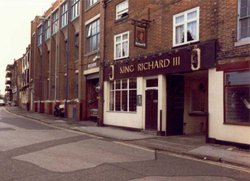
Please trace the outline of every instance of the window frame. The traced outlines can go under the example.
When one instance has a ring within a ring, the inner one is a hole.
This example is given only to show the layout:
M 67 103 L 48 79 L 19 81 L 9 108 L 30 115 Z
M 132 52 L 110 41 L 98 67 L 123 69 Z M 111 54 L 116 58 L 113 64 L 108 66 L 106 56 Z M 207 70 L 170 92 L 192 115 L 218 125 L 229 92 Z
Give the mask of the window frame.
M 71 1 L 73 2 L 71 6 L 72 9 L 71 14 L 71 21 L 75 20 L 76 19 L 80 16 L 80 0 L 75 0 Z
M 58 9 L 52 13 L 52 33 L 51 34 L 52 36 L 56 34 L 59 30 L 59 13 Z
M 250 34 L 248 37 L 242 38 L 241 37 L 241 28 L 240 21 L 244 19 L 249 19 L 249 23 L 250 21 L 250 14 L 245 17 L 241 18 L 240 16 L 241 12 L 241 1 L 243 0 L 238 0 L 238 9 L 237 16 L 238 14 L 237 21 L 237 42 L 235 42 L 235 46 L 240 46 L 250 44 Z M 250 1 L 248 0 L 249 5 L 250 3 Z M 250 24 L 249 25 L 250 27 Z
M 37 45 L 40 46 L 42 45 L 43 39 L 43 26 L 41 25 L 37 27 Z
M 44 25 L 44 29 L 45 33 L 44 31 L 45 34 L 44 39 L 45 37 L 45 41 L 49 39 L 51 36 L 51 24 L 50 17 L 46 19 Z
M 224 106 L 224 124 L 229 125 L 235 125 L 246 126 L 250 126 L 250 121 L 248 122 L 241 121 L 237 120 L 233 121 L 228 121 L 227 110 L 228 112 L 227 105 L 228 102 L 227 98 L 228 94 L 227 93 L 228 89 L 235 88 L 245 88 L 249 87 L 249 91 L 250 89 L 250 83 L 248 84 L 243 84 L 231 85 L 227 85 L 227 74 L 232 73 L 249 72 L 250 70 L 250 69 L 241 69 L 239 70 L 225 71 L 223 77 L 223 81 L 224 97 L 224 102 L 223 100 Z
M 60 27 L 61 29 L 68 25 L 68 13 L 69 15 L 68 10 L 68 3 L 66 2 L 62 4 L 61 7 L 60 22 Z
M 129 37 L 130 31 L 126 31 L 126 32 L 121 33 L 114 36 L 114 60 L 117 60 L 129 57 L 129 52 L 130 46 L 129 46 L 130 44 L 129 39 L 130 39 Z M 117 50 L 116 47 L 117 44 L 121 44 L 121 51 L 123 50 L 123 43 L 126 42 L 127 42 L 128 47 L 127 51 L 127 55 L 123 56 L 121 52 L 121 56 L 122 57 L 116 57 Z M 116 38 L 120 36 L 121 37 L 121 41 L 120 42 L 116 42 Z M 123 40 L 123 35 L 124 35 L 127 34 L 127 39 L 125 40 Z
M 137 88 L 138 90 L 137 83 L 137 79 L 135 78 L 127 78 L 129 79 L 122 79 L 111 81 L 109 83 L 109 104 L 108 109 L 110 112 L 125 113 L 136 113 L 137 111 Z M 135 91 L 135 109 L 134 111 L 130 109 L 130 93 L 133 91 Z M 124 110 L 122 109 L 123 97 L 123 92 L 127 92 L 127 98 L 126 102 L 127 106 L 126 110 Z M 119 103 L 120 101 L 120 110 L 116 110 L 116 96 L 117 92 L 119 92 L 120 98 Z M 136 85 L 135 88 L 130 88 L 130 82 L 133 82 L 131 81 L 135 81 Z M 123 86 L 122 82 L 125 80 L 126 82 L 126 88 L 121 87 Z M 120 84 L 120 88 L 116 88 L 117 82 L 121 83 Z M 113 110 L 112 108 L 111 104 L 112 106 L 113 104 Z M 113 90 L 112 88 L 113 85 Z M 110 96 L 113 95 L 112 97 Z
M 129 8 L 129 4 L 128 0 L 125 0 L 116 5 L 115 14 L 115 20 L 118 20 L 123 19 L 128 17 Z M 118 11 L 118 7 L 124 5 L 122 4 L 126 4 L 128 6 L 126 8 L 121 10 L 122 11 Z M 121 15 L 125 13 L 128 13 L 126 14 L 128 15 L 124 16 Z
M 200 38 L 199 36 L 200 32 L 200 6 L 193 8 L 177 14 L 173 15 L 173 47 L 180 46 L 196 42 L 198 42 Z M 196 39 L 189 41 L 187 39 L 188 23 L 192 23 L 190 22 L 196 22 L 197 26 L 196 24 Z M 184 26 L 183 30 L 184 34 L 184 42 L 178 43 L 176 41 L 176 35 L 177 35 L 176 31 L 176 27 L 182 25 Z M 194 18 L 190 20 L 187 19 L 187 15 L 190 13 L 195 12 L 195 10 L 197 14 L 196 18 Z M 184 20 L 183 23 L 176 23 L 176 18 L 183 16 L 184 16 Z
M 91 21 L 87 21 L 85 24 L 85 28 L 86 32 L 85 36 L 86 40 L 86 53 L 90 53 L 95 52 L 99 50 L 100 36 L 100 19 L 98 15 L 96 18 Z M 97 38 L 96 47 L 93 48 L 90 44 L 91 44 L 91 40 L 93 40 L 96 36 Z M 93 28 L 92 30 L 94 23 L 96 27 L 97 30 L 99 30 L 94 33 L 96 34 L 92 34 L 93 30 Z M 89 33 L 90 29 L 89 29 L 91 26 L 91 35 L 89 35 Z

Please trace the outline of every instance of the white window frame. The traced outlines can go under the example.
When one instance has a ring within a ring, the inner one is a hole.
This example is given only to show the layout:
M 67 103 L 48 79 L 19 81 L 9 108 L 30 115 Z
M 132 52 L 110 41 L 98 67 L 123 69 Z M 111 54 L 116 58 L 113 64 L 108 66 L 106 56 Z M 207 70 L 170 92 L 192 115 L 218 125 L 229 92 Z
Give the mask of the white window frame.
M 68 4 L 66 1 L 63 5 L 62 3 L 61 10 L 61 15 L 60 22 L 61 20 L 60 27 L 60 28 L 64 28 L 68 23 Z
M 126 0 L 116 5 L 116 20 L 122 19 L 123 17 L 121 16 L 125 13 L 128 13 L 129 7 L 129 5 L 128 0 Z M 123 7 L 122 6 L 126 7 L 118 11 L 119 7 Z M 125 17 L 127 17 L 126 15 Z
M 99 50 L 100 36 L 100 19 L 98 18 L 94 20 L 93 21 L 88 23 L 89 24 L 85 24 L 86 28 L 86 53 L 89 53 Z M 97 36 L 97 45 L 96 49 L 93 49 L 92 45 L 91 47 L 90 44 L 91 40 L 95 37 Z M 95 24 L 98 31 L 95 32 L 95 34 L 93 34 L 93 30 L 92 28 L 94 24 Z
M 198 7 L 196 7 L 191 9 L 175 15 L 173 17 L 173 47 L 178 46 L 179 46 L 195 42 L 199 41 L 199 34 L 200 18 L 200 8 Z M 195 39 L 191 41 L 187 41 L 187 27 L 188 23 L 196 21 L 197 25 L 196 30 L 197 34 L 196 35 L 196 39 Z M 180 43 L 176 43 L 176 27 L 182 25 L 184 26 L 184 42 Z M 197 14 L 196 18 L 192 19 L 188 21 L 187 19 L 187 15 L 192 12 L 193 12 L 196 11 L 197 13 Z M 182 23 L 177 24 L 176 22 L 176 18 L 182 16 L 184 16 L 184 22 Z
M 59 28 L 59 12 L 57 9 L 52 15 L 52 35 L 53 35 L 58 32 Z
M 137 112 L 137 106 L 135 103 L 135 111 L 131 111 L 130 108 L 130 91 L 136 91 L 136 96 L 137 94 L 137 88 L 138 90 L 137 83 L 137 79 L 135 78 L 128 78 L 130 79 L 126 79 L 115 80 L 111 82 L 110 81 L 109 94 L 109 111 L 118 112 L 128 112 L 133 113 Z M 127 93 L 127 99 L 126 101 L 127 105 L 126 110 L 123 110 L 122 99 L 122 92 L 123 92 L 126 91 Z M 116 93 L 119 92 L 120 94 L 120 110 L 116 110 Z M 136 88 L 130 88 L 130 81 L 134 79 L 136 82 Z M 122 87 L 122 81 L 124 81 L 125 80 L 127 83 L 127 87 L 125 88 Z M 120 88 L 116 88 L 116 82 L 120 82 Z M 113 95 L 112 100 L 113 108 L 112 110 L 111 103 L 111 94 Z M 114 88 L 112 90 L 112 84 Z M 136 103 L 136 100 L 135 101 Z
M 125 32 L 114 36 L 114 59 L 116 60 L 129 57 L 129 36 L 130 32 L 128 31 Z M 121 51 L 123 50 L 123 43 L 126 42 L 127 42 L 128 46 L 127 46 L 128 48 L 127 53 L 128 51 L 127 55 L 123 56 L 121 52 L 121 55 L 120 57 L 116 57 L 117 49 L 116 50 L 116 45 L 121 44 Z M 128 38 L 125 40 L 123 40 L 123 35 L 125 35 L 126 33 Z M 117 42 L 116 43 L 116 38 L 119 37 L 120 35 L 121 41 Z
M 72 21 L 76 19 L 78 16 L 79 18 L 80 12 L 80 0 L 73 0 L 72 7 L 71 5 L 72 11 L 71 10 L 72 15 L 71 13 L 71 19 Z
M 44 24 L 45 34 L 45 40 L 49 39 L 51 36 L 51 22 L 49 17 L 48 20 L 47 18 Z
M 238 0 L 238 13 L 237 28 L 237 42 L 235 42 L 235 46 L 240 46 L 250 44 L 250 36 L 248 37 L 242 38 L 240 37 L 241 35 L 240 36 L 241 32 L 240 25 L 241 17 L 240 19 L 241 7 L 241 0 Z M 247 17 L 245 17 L 241 19 L 249 18 L 250 20 L 250 15 L 245 16 Z M 250 3 L 250 1 L 247 2 Z
M 37 44 L 38 46 L 42 45 L 43 37 L 43 29 L 42 25 L 38 27 L 37 30 Z

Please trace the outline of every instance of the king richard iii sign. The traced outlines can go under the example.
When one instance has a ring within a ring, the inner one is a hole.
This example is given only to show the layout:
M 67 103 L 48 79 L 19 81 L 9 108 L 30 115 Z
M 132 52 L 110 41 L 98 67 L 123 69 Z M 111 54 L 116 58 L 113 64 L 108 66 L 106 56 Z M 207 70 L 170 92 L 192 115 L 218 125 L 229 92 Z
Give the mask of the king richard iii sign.
M 104 71 L 105 69 L 105 80 L 121 79 L 126 78 L 144 76 L 151 76 L 161 74 L 182 73 L 194 71 L 192 68 L 192 51 L 196 49 L 200 49 L 200 70 L 210 68 L 215 66 L 215 41 L 209 41 L 209 42 L 186 48 L 182 48 L 145 56 L 141 56 L 136 58 L 125 59 L 117 61 L 117 60 L 110 64 L 105 66 Z

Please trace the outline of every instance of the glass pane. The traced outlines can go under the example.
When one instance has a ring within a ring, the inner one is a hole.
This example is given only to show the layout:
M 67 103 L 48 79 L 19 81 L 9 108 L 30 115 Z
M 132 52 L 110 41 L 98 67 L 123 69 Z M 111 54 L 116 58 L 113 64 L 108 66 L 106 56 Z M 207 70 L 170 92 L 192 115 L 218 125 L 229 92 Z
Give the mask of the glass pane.
M 244 19 L 240 21 L 240 38 L 244 38 L 248 37 L 248 19 Z
M 176 24 L 179 24 L 184 23 L 184 15 L 176 17 L 176 18 L 175 21 L 176 19 Z
M 197 16 L 197 11 L 193 11 L 193 12 L 188 13 L 187 18 L 189 20 L 195 19 Z
M 127 79 L 123 79 L 125 80 L 122 80 L 122 89 L 127 89 Z
M 183 43 L 184 41 L 184 26 L 182 25 L 177 27 L 176 28 L 176 38 L 175 36 L 176 40 L 176 44 Z
M 129 79 L 129 88 L 132 89 L 136 89 L 137 87 L 136 78 L 132 78 L 134 79 Z
M 198 39 L 197 38 L 197 23 L 195 20 L 194 22 L 188 23 L 187 28 L 188 29 L 187 34 L 187 41 L 190 41 Z
M 226 76 L 225 79 L 226 82 L 224 83 L 227 85 L 250 85 L 250 72 L 248 71 L 244 71 L 240 72 L 234 72 L 226 73 L 225 76 Z
M 122 38 L 124 39 L 122 40 L 127 40 L 128 38 L 128 34 L 124 34 Z
M 245 122 L 250 123 L 250 113 L 249 109 L 250 105 L 250 87 L 248 86 L 244 87 L 234 87 L 226 88 L 225 99 L 226 97 L 226 122 Z
M 240 9 L 240 18 L 248 16 L 247 15 L 248 1 L 249 0 L 241 0 Z
M 115 89 L 120 89 L 121 87 L 121 85 L 120 80 L 116 80 L 118 81 L 115 81 Z
M 117 36 L 116 39 L 116 43 L 119 43 L 121 40 L 121 36 Z
M 110 96 L 109 107 L 110 111 L 114 111 L 114 92 L 112 91 L 110 92 Z
M 127 96 L 127 89 L 126 91 L 122 91 L 122 111 L 127 111 L 128 103 L 127 104 L 128 97 L 127 99 L 128 94 Z
M 135 112 L 136 110 L 136 90 L 130 90 L 129 93 L 129 111 L 131 111 Z
M 121 111 L 121 92 L 120 91 L 116 91 L 115 94 L 115 111 Z
M 121 56 L 121 44 L 117 44 L 116 47 L 116 58 L 120 58 Z
M 123 46 L 122 55 L 124 57 L 128 56 L 128 42 L 123 42 Z

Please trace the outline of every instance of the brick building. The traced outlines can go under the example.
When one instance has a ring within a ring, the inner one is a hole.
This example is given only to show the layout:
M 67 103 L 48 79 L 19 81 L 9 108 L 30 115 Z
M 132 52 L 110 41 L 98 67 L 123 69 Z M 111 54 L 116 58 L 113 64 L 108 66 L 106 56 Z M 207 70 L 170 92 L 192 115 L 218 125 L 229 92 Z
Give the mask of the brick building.
M 249 94 L 249 57 L 250 47 L 249 20 L 250 0 L 228 1 L 198 1 L 194 0 L 190 1 L 185 0 L 177 1 L 153 1 L 118 0 L 114 1 L 106 1 L 105 42 L 105 48 L 104 101 L 104 124 L 139 129 L 152 130 L 164 135 L 198 134 L 205 134 L 208 142 L 238 143 L 242 145 L 249 145 L 250 141 L 249 118 L 250 101 Z M 236 136 L 231 132 L 238 132 Z
M 35 17 L 31 24 L 31 37 L 29 70 L 30 110 L 39 112 L 52 114 L 54 105 L 59 102 L 65 106 L 66 116 L 78 120 L 92 119 L 97 121 L 98 125 L 109 125 L 134 129 L 152 131 L 160 135 L 166 135 L 199 134 L 206 135 L 207 141 L 230 144 L 250 145 L 249 111 L 250 107 L 249 79 L 250 45 L 250 0 L 202 0 L 145 0 L 141 1 L 135 0 L 71 0 L 58 0 L 41 16 Z
M 36 17 L 32 23 L 32 48 L 33 54 L 32 58 L 34 63 L 34 85 L 35 111 L 43 112 L 51 114 L 54 106 L 58 102 L 65 105 L 67 116 L 76 120 L 96 118 L 98 114 L 98 101 L 95 87 L 99 85 L 100 45 L 100 11 L 102 10 L 99 1 L 82 1 L 78 0 L 70 1 L 63 1 L 57 0 L 52 6 L 42 17 Z

